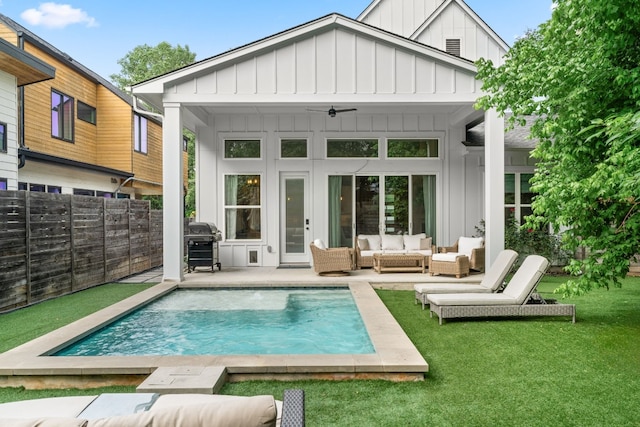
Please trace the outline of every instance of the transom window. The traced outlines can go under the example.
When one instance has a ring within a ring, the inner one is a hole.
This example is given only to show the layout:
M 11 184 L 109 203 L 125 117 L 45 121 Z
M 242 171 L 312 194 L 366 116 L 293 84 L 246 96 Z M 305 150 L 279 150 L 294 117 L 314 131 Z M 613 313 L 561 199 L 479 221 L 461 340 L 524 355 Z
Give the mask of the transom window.
M 82 102 L 78 100 L 77 113 L 78 119 L 82 120 L 95 125 L 97 118 L 96 112 L 96 108 Z
M 387 157 L 392 158 L 438 158 L 438 139 L 387 139 Z
M 261 239 L 261 179 L 260 175 L 225 175 L 225 233 L 226 239 L 235 240 L 257 240 Z
M 379 144 L 378 139 L 327 139 L 327 158 L 375 158 L 379 157 Z
M 144 117 L 135 113 L 134 118 L 134 151 L 145 154 L 149 153 L 148 152 L 148 120 Z
M 51 130 L 52 136 L 66 141 L 73 142 L 74 136 L 74 99 L 62 93 L 52 89 L 51 94 Z
M 7 132 L 8 134 L 7 128 L 7 124 L 5 123 L 0 122 L 0 152 L 2 152 L 6 153 L 7 151 Z
M 307 158 L 307 139 L 281 139 L 281 158 Z
M 224 157 L 228 159 L 257 159 L 261 158 L 261 140 L 224 140 Z

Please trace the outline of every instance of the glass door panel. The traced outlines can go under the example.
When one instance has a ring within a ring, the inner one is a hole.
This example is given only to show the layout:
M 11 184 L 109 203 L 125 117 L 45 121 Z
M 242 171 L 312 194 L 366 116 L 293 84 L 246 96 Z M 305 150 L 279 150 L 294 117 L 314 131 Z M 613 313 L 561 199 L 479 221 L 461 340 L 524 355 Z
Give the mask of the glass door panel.
M 356 228 L 356 235 L 361 234 L 379 234 L 380 230 L 380 176 L 355 176 L 356 186 L 356 202 L 355 206 Z
M 385 176 L 384 221 L 385 234 L 409 234 L 409 228 L 409 176 Z
M 433 238 L 435 245 L 436 231 L 436 177 L 433 175 L 414 175 L 411 177 L 412 187 L 411 195 L 412 206 L 411 210 L 412 216 L 412 234 L 424 233 Z
M 281 178 L 281 240 L 283 244 L 283 250 L 281 254 L 281 263 L 305 263 L 309 261 L 308 238 L 308 220 L 307 177 L 300 174 L 283 174 Z
M 329 197 L 328 206 L 329 210 L 328 214 L 329 220 L 329 247 L 352 247 L 353 243 L 352 227 L 353 221 L 353 177 L 349 175 L 345 176 L 329 176 Z

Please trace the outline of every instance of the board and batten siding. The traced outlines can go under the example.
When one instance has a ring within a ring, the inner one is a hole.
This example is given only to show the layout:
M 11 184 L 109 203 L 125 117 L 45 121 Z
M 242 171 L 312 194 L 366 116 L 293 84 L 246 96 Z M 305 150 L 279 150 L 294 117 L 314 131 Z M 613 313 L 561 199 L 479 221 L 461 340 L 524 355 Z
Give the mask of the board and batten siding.
M 18 170 L 17 157 L 17 100 L 16 77 L 3 71 L 0 71 L 0 122 L 7 124 L 7 153 L 0 152 L 0 178 L 7 178 L 8 189 L 17 189 Z
M 283 95 L 315 95 L 319 101 L 326 94 L 328 103 L 337 94 L 365 96 L 369 95 L 426 94 L 448 95 L 453 94 L 475 94 L 478 90 L 474 72 L 461 67 L 457 69 L 426 55 L 422 55 L 367 36 L 363 34 L 336 28 L 272 49 L 260 52 L 248 59 L 197 75 L 191 80 L 185 81 L 167 89 L 166 96 L 170 98 L 173 94 L 178 97 L 196 93 L 202 100 L 202 95 L 216 95 L 211 99 L 225 100 L 227 95 L 239 100 L 238 95 L 262 95 L 266 99 Z
M 414 36 L 415 40 L 422 43 L 446 51 L 446 39 L 460 39 L 461 57 L 474 61 L 480 58 L 491 59 L 495 64 L 500 64 L 506 52 L 479 23 L 457 4 L 453 2 L 438 15 L 421 33 Z
M 445 0 L 414 0 L 410 1 L 402 0 L 387 0 L 380 2 L 361 19 L 362 22 L 408 38 L 412 35 L 415 31 Z

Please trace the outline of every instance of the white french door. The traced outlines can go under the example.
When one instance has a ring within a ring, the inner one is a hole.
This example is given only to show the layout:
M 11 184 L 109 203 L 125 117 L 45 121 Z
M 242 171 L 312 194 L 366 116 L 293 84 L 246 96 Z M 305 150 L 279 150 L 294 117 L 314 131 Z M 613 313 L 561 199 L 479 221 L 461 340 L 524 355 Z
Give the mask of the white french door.
M 280 257 L 281 264 L 288 264 L 309 263 L 309 240 L 310 228 L 309 219 L 308 172 L 282 172 L 280 178 L 280 240 L 281 244 Z

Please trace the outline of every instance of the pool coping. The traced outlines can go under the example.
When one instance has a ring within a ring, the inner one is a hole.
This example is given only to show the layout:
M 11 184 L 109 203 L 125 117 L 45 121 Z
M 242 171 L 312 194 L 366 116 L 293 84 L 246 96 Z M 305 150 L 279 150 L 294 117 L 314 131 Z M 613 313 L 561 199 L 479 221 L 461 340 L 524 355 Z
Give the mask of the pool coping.
M 86 317 L 8 351 L 0 355 L 0 385 L 10 386 L 30 382 L 35 384 L 46 383 L 48 388 L 56 379 L 64 386 L 76 383 L 85 384 L 89 377 L 92 384 L 100 384 L 102 379 L 107 384 L 117 383 L 130 384 L 138 382 L 159 367 L 198 366 L 225 366 L 230 381 L 263 378 L 287 379 L 306 378 L 323 378 L 332 379 L 355 378 L 380 378 L 401 381 L 422 380 L 429 369 L 428 364 L 382 302 L 369 282 L 350 282 L 342 284 L 351 290 L 376 352 L 371 354 L 305 355 L 241 355 L 225 356 L 219 355 L 183 356 L 48 356 L 98 329 L 108 323 L 177 288 L 218 288 L 226 286 L 218 284 L 196 284 L 163 282 Z M 328 287 L 317 283 L 299 283 L 295 284 L 259 285 L 263 287 Z M 254 284 L 248 284 L 241 287 L 259 287 Z M 333 283 L 329 287 L 340 286 Z

